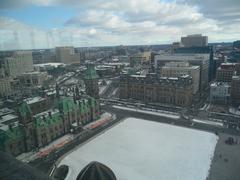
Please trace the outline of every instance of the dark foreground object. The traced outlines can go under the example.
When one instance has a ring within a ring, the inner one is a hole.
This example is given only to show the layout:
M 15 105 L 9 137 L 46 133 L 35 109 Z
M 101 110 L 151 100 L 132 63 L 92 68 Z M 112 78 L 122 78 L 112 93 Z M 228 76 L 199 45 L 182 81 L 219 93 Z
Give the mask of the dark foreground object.
M 0 180 L 54 180 L 49 177 L 43 174 L 43 173 L 20 161 L 15 159 L 14 157 L 6 153 L 0 151 Z M 77 180 L 116 180 L 116 177 L 110 168 L 98 162 L 92 162 L 82 169 L 77 178 Z M 64 180 L 68 173 L 69 169 L 69 167 L 65 165 L 63 165 L 58 168 L 56 173 L 54 177 L 55 178 L 59 180 Z
M 15 159 L 15 158 L 8 154 L 3 152 L 0 152 L 0 180 L 52 180 L 51 178 L 43 174 L 42 172 L 38 171 L 30 166 Z
M 86 167 L 82 169 L 78 176 L 76 180 L 116 180 L 116 177 L 111 169 L 104 165 L 98 162 L 90 162 Z
M 60 180 L 65 180 L 66 177 L 69 171 L 69 167 L 66 165 L 61 165 L 61 166 L 57 168 L 55 172 L 53 177 L 55 178 L 53 179 Z

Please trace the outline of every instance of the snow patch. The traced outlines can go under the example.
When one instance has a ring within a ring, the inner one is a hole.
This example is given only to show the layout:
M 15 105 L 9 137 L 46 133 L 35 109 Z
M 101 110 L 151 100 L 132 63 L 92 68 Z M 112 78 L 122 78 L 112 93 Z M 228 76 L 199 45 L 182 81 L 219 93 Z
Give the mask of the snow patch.
M 158 116 L 165 117 L 173 119 L 179 119 L 180 117 L 179 115 L 169 114 L 161 112 L 155 111 L 156 112 L 152 111 L 144 110 L 132 108 L 130 107 L 125 107 L 113 105 L 114 108 L 125 110 L 137 112 L 148 114 L 154 115 Z
M 229 112 L 236 115 L 240 115 L 240 107 L 239 110 L 236 108 L 229 108 Z
M 218 122 L 206 120 L 194 119 L 191 121 L 199 123 L 206 124 L 210 125 L 223 127 L 223 123 L 222 122 Z

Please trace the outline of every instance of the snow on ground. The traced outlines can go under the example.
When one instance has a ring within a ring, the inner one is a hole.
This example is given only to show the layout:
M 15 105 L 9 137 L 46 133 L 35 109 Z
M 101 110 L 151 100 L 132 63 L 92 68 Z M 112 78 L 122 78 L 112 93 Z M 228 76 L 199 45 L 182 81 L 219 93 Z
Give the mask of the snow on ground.
M 221 122 L 217 122 L 206 120 L 194 119 L 191 121 L 199 123 L 206 124 L 210 125 L 223 127 L 223 123 Z
M 229 112 L 236 115 L 240 115 L 240 110 L 236 109 L 238 108 L 231 108 L 233 107 L 229 108 Z
M 114 105 L 113 106 L 113 107 L 118 109 L 127 110 L 131 111 L 144 113 L 147 114 L 155 115 L 163 117 L 165 117 L 173 119 L 179 119 L 180 117 L 179 115 L 169 114 L 157 111 L 153 111 L 143 110 L 137 109 L 135 108 L 125 107 Z
M 112 96 L 115 96 L 117 94 L 118 88 L 117 88 L 112 92 Z
M 198 110 L 208 110 L 210 108 L 210 104 L 204 104 L 204 106 Z
M 99 87 L 99 94 L 102 94 L 106 88 L 108 86 L 103 86 Z
M 207 104 L 204 104 L 204 106 L 198 110 L 205 110 L 208 105 Z
M 99 94 L 103 94 L 109 85 L 112 81 L 111 80 L 107 80 L 106 83 L 108 85 L 100 86 L 99 89 Z
M 122 122 L 81 146 L 63 158 L 59 165 L 65 164 L 70 167 L 66 180 L 75 180 L 82 168 L 92 161 L 98 161 L 105 164 L 111 168 L 115 174 L 118 180 L 175 180 L 205 180 L 209 172 L 211 161 L 218 138 L 217 136 L 211 133 L 175 126 L 138 119 L 133 118 L 129 118 Z

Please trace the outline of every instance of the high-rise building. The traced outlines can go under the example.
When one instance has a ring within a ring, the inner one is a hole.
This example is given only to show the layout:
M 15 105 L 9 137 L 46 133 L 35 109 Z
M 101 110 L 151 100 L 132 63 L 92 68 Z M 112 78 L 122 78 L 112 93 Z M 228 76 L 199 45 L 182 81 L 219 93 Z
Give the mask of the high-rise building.
M 213 53 L 213 47 L 211 46 L 204 46 L 200 47 L 181 47 L 174 50 L 174 53 L 179 54 L 208 54 L 209 58 L 209 63 L 208 78 L 209 82 L 215 78 L 217 66 L 217 62 L 215 58 L 214 60 Z
M 143 101 L 147 103 L 149 102 L 160 103 L 165 103 L 180 106 L 187 106 L 191 105 L 193 98 L 193 94 L 192 79 L 189 75 L 185 75 L 180 77 L 160 77 L 154 73 L 150 73 L 145 76 L 137 75 L 122 75 L 120 79 L 119 92 L 119 98 L 124 99 L 129 99 L 129 98 Z
M 151 57 L 151 52 L 149 51 L 147 52 L 143 52 L 135 54 L 130 56 L 130 66 L 133 67 L 146 63 L 150 63 Z
M 53 49 L 49 49 L 45 50 L 34 50 L 32 53 L 33 59 L 33 63 L 35 64 L 39 64 L 52 62 L 56 62 L 56 57 L 55 50 Z
M 232 77 L 231 86 L 231 95 L 232 103 L 235 105 L 239 106 L 240 104 L 240 76 L 234 76 Z
M 208 38 L 207 36 L 203 36 L 200 34 L 196 34 L 192 35 L 189 35 L 185 37 L 181 37 L 181 43 L 182 43 L 184 47 L 198 47 L 207 46 L 208 44 Z
M 71 45 L 71 47 L 56 47 L 55 50 L 56 54 L 56 58 L 57 62 L 66 63 L 64 64 L 69 64 L 71 61 L 71 57 L 74 53 L 74 49 Z
M 3 66 L 5 73 L 6 77 L 7 76 L 15 77 L 25 72 L 28 72 L 33 71 L 34 67 L 33 69 L 32 53 L 31 52 L 23 51 L 17 51 L 10 57 L 5 57 L 3 60 Z
M 200 68 L 200 90 L 204 90 L 207 86 L 208 88 L 208 81 L 209 63 L 209 54 L 171 54 L 173 55 L 167 54 L 163 54 L 159 55 L 155 55 L 154 59 L 155 61 L 155 67 L 156 71 L 160 71 L 161 67 L 165 65 L 165 63 L 172 62 L 188 62 L 190 65 L 195 66 L 199 66 Z
M 228 103 L 230 99 L 230 85 L 228 83 L 220 82 L 215 82 L 210 85 L 210 102 L 214 104 L 228 104 Z
M 34 71 L 36 72 L 30 72 L 24 73 L 19 76 L 18 77 L 20 81 L 21 85 L 29 87 L 38 86 L 42 86 L 44 81 L 47 80 L 48 76 L 46 72 L 40 72 Z
M 222 63 L 220 67 L 217 69 L 216 76 L 216 81 L 221 82 L 231 82 L 232 80 L 232 76 L 235 75 L 235 71 L 236 63 Z
M 240 75 L 240 63 L 237 63 L 235 66 L 236 75 Z
M 0 79 L 0 97 L 16 96 L 20 94 L 21 92 L 19 84 L 19 80 L 15 78 L 7 77 Z
M 233 44 L 233 48 L 238 48 L 239 50 L 240 46 L 240 40 L 236 40 L 238 41 L 234 41 Z
M 183 47 L 182 43 L 180 42 L 173 42 L 171 48 L 171 53 L 174 53 L 176 49 Z
M 70 46 L 65 46 L 67 47 L 56 47 L 55 49 L 56 57 L 56 61 L 59 62 L 66 64 L 69 64 L 80 63 L 80 53 L 75 53 L 74 47 Z
M 84 74 L 84 79 L 86 91 L 86 94 L 97 99 L 99 98 L 99 94 L 98 79 L 99 77 L 95 69 L 94 64 L 88 64 L 87 67 L 87 69 Z
M 3 96 L 1 97 L 5 96 L 9 96 L 12 95 L 11 80 L 11 78 L 2 78 L 4 79 L 0 79 L 0 97 Z
M 189 75 L 191 78 L 192 76 L 193 84 L 193 93 L 195 94 L 199 91 L 200 77 L 200 67 L 198 66 L 192 66 L 187 62 L 168 62 L 170 63 L 166 63 L 165 66 L 161 67 L 160 74 L 161 72 L 161 76 L 166 77 L 179 77 L 183 75 Z

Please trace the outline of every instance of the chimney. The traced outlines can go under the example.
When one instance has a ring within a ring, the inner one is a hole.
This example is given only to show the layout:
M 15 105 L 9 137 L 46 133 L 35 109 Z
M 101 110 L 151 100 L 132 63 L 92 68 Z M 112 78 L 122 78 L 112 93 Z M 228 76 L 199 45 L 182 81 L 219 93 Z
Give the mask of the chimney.
M 52 112 L 50 111 L 49 110 L 48 114 L 51 119 L 52 119 Z
M 13 130 L 12 124 L 9 124 L 8 126 L 10 131 L 14 131 Z
M 45 115 L 42 115 L 43 122 L 44 121 L 46 121 L 46 119 Z

